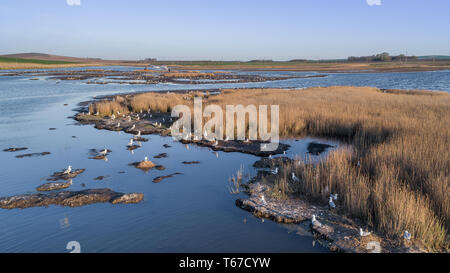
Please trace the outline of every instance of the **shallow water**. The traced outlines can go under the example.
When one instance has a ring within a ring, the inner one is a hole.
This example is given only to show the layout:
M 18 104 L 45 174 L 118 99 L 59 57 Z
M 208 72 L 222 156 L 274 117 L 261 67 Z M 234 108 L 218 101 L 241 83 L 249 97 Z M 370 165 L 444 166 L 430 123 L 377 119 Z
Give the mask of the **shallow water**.
M 0 76 L 0 149 L 25 146 L 30 150 L 13 153 L 0 152 L 0 196 L 5 196 L 35 192 L 35 188 L 44 182 L 47 176 L 70 165 L 76 168 L 86 168 L 86 172 L 75 179 L 71 190 L 91 188 L 109 188 L 121 192 L 142 192 L 146 196 L 140 204 L 126 205 L 97 204 L 74 208 L 59 207 L 0 210 L 0 252 L 68 252 L 65 245 L 70 241 L 80 241 L 82 252 L 327 252 L 317 244 L 313 246 L 313 237 L 300 225 L 285 226 L 268 221 L 263 222 L 235 206 L 234 200 L 241 195 L 229 194 L 228 180 L 242 165 L 245 173 L 251 176 L 255 171 L 251 166 L 259 157 L 237 153 L 218 152 L 218 158 L 210 149 L 190 145 L 189 149 L 168 137 L 148 136 L 150 140 L 132 154 L 124 148 L 130 135 L 75 125 L 75 121 L 66 117 L 74 115 L 72 110 L 81 101 L 87 100 L 96 95 L 149 90 L 170 90 L 205 88 L 258 86 L 265 87 L 304 87 L 316 85 L 363 85 L 393 88 L 448 90 L 450 83 L 450 71 L 439 72 L 356 74 L 333 74 L 323 78 L 299 79 L 260 83 L 240 83 L 188 85 L 183 84 L 131 85 L 90 85 L 80 81 L 53 81 L 42 77 L 38 80 L 28 80 L 32 77 L 14 77 Z M 141 160 L 146 156 L 167 168 L 163 171 L 153 170 L 145 173 L 127 164 Z M 305 156 L 307 144 L 314 140 L 308 138 L 300 141 L 283 141 L 292 145 L 287 156 Z M 107 161 L 87 159 L 91 148 L 112 150 Z M 17 159 L 15 155 L 34 152 L 52 152 L 48 156 Z M 152 182 L 153 177 L 175 173 L 183 173 L 156 184 Z M 257 72 L 269 75 L 290 75 L 294 72 Z M 169 154 L 168 158 L 155 159 L 151 157 L 164 152 Z M 184 165 L 180 162 L 199 160 L 199 165 Z M 108 176 L 100 182 L 93 179 L 98 176 Z M 170 144 L 171 148 L 164 148 L 162 144 Z M 301 71 L 302 75 L 315 74 Z

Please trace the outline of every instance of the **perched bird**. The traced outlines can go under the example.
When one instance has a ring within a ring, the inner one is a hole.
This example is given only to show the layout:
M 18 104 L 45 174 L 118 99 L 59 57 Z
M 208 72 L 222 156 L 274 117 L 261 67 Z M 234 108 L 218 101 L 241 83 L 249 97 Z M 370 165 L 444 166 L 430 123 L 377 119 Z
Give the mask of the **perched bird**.
M 372 233 L 370 232 L 363 231 L 363 230 L 361 227 L 359 230 L 359 234 L 361 237 L 365 237 L 370 235 Z
M 313 214 L 312 216 L 311 223 L 311 224 L 316 227 L 320 227 L 323 225 L 315 218 L 317 217 Z
M 337 200 L 338 198 L 338 194 L 337 193 L 335 194 L 330 194 L 330 198 L 331 196 L 333 200 Z
M 64 174 L 70 174 L 72 170 L 72 166 L 69 165 L 68 167 L 64 172 Z
M 329 200 L 329 206 L 332 208 L 336 208 L 336 206 L 334 202 L 333 203 L 333 199 L 330 195 Z
M 264 204 L 262 205 L 266 205 L 267 204 L 265 200 L 264 195 L 261 196 L 261 202 Z
M 130 147 L 133 146 L 133 139 L 130 139 L 128 145 L 126 146 Z
M 119 128 L 120 127 L 120 123 L 121 122 L 117 123 L 116 127 Z
M 300 181 L 298 177 L 296 176 L 294 172 L 292 172 L 292 180 L 296 182 L 299 182 Z
M 271 173 L 275 175 L 278 174 L 278 167 L 277 167 L 273 170 L 271 170 Z
M 144 159 L 144 162 L 148 162 L 148 158 L 147 155 Z
M 247 143 L 249 142 L 249 139 L 247 137 L 244 142 Z
M 131 122 L 132 120 L 131 116 L 128 116 L 128 121 Z
M 229 137 L 227 136 L 225 139 L 225 141 L 229 141 Z
M 213 145 L 216 146 L 218 145 L 218 141 L 216 140 Z
M 134 130 L 135 128 L 135 124 L 133 124 L 131 128 L 130 129 L 130 130 Z
M 112 121 L 113 120 L 115 119 L 115 115 L 113 113 L 111 116 Z
M 99 114 L 98 110 L 95 115 L 98 116 Z
M 404 232 L 403 238 L 404 236 L 404 239 L 409 240 L 411 239 L 411 233 L 409 233 L 406 229 Z

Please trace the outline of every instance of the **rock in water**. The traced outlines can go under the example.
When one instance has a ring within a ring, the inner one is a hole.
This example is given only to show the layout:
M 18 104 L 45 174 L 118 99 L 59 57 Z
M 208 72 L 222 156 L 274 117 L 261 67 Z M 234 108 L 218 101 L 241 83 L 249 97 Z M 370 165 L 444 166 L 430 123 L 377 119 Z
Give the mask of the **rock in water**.
M 138 203 L 143 200 L 144 195 L 141 193 L 131 193 L 127 194 L 114 191 L 105 187 L 104 189 L 90 189 L 78 191 L 68 191 L 54 192 L 46 194 L 41 193 L 31 194 L 26 194 L 0 198 L 0 208 L 7 209 L 37 207 L 55 205 L 73 207 L 77 207 L 95 203 L 104 203 L 108 202 L 114 204 L 121 204 Z
M 138 203 L 142 201 L 144 196 L 142 193 L 131 193 L 129 194 L 123 194 L 123 195 L 112 200 L 111 201 L 112 204 L 123 204 Z
M 69 182 L 49 182 L 51 183 L 46 183 L 36 188 L 38 192 L 39 191 L 50 191 L 60 189 L 68 188 L 73 183 Z
M 74 170 L 69 173 L 64 173 L 64 171 L 60 172 L 57 172 L 53 173 L 51 177 L 46 180 L 48 181 L 67 180 L 75 178 L 77 176 L 85 171 L 85 169 L 76 169 L 78 170 Z

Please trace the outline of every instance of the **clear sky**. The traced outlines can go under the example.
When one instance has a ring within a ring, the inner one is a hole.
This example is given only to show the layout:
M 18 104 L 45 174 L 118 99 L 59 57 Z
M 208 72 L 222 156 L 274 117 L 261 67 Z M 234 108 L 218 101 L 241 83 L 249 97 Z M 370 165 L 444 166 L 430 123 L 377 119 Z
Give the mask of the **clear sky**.
M 386 51 L 392 54 L 407 53 L 411 55 L 450 54 L 450 0 L 234 0 L 140 0 L 0 0 L 0 54 L 34 52 L 81 57 L 98 57 L 110 59 L 138 59 L 154 57 L 163 60 L 239 60 L 262 59 L 284 60 L 298 58 L 316 59 L 345 58 L 350 55 L 370 55 Z

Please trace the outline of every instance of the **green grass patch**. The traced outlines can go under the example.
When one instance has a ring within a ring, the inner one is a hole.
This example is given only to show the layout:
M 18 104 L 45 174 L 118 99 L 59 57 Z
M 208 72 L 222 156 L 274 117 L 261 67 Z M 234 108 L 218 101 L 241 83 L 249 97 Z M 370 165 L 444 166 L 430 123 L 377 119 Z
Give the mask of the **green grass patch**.
M 10 62 L 17 63 L 27 63 L 46 64 L 75 64 L 75 62 L 63 61 L 44 60 L 34 59 L 13 58 L 4 57 L 0 57 L 0 63 L 12 63 Z

